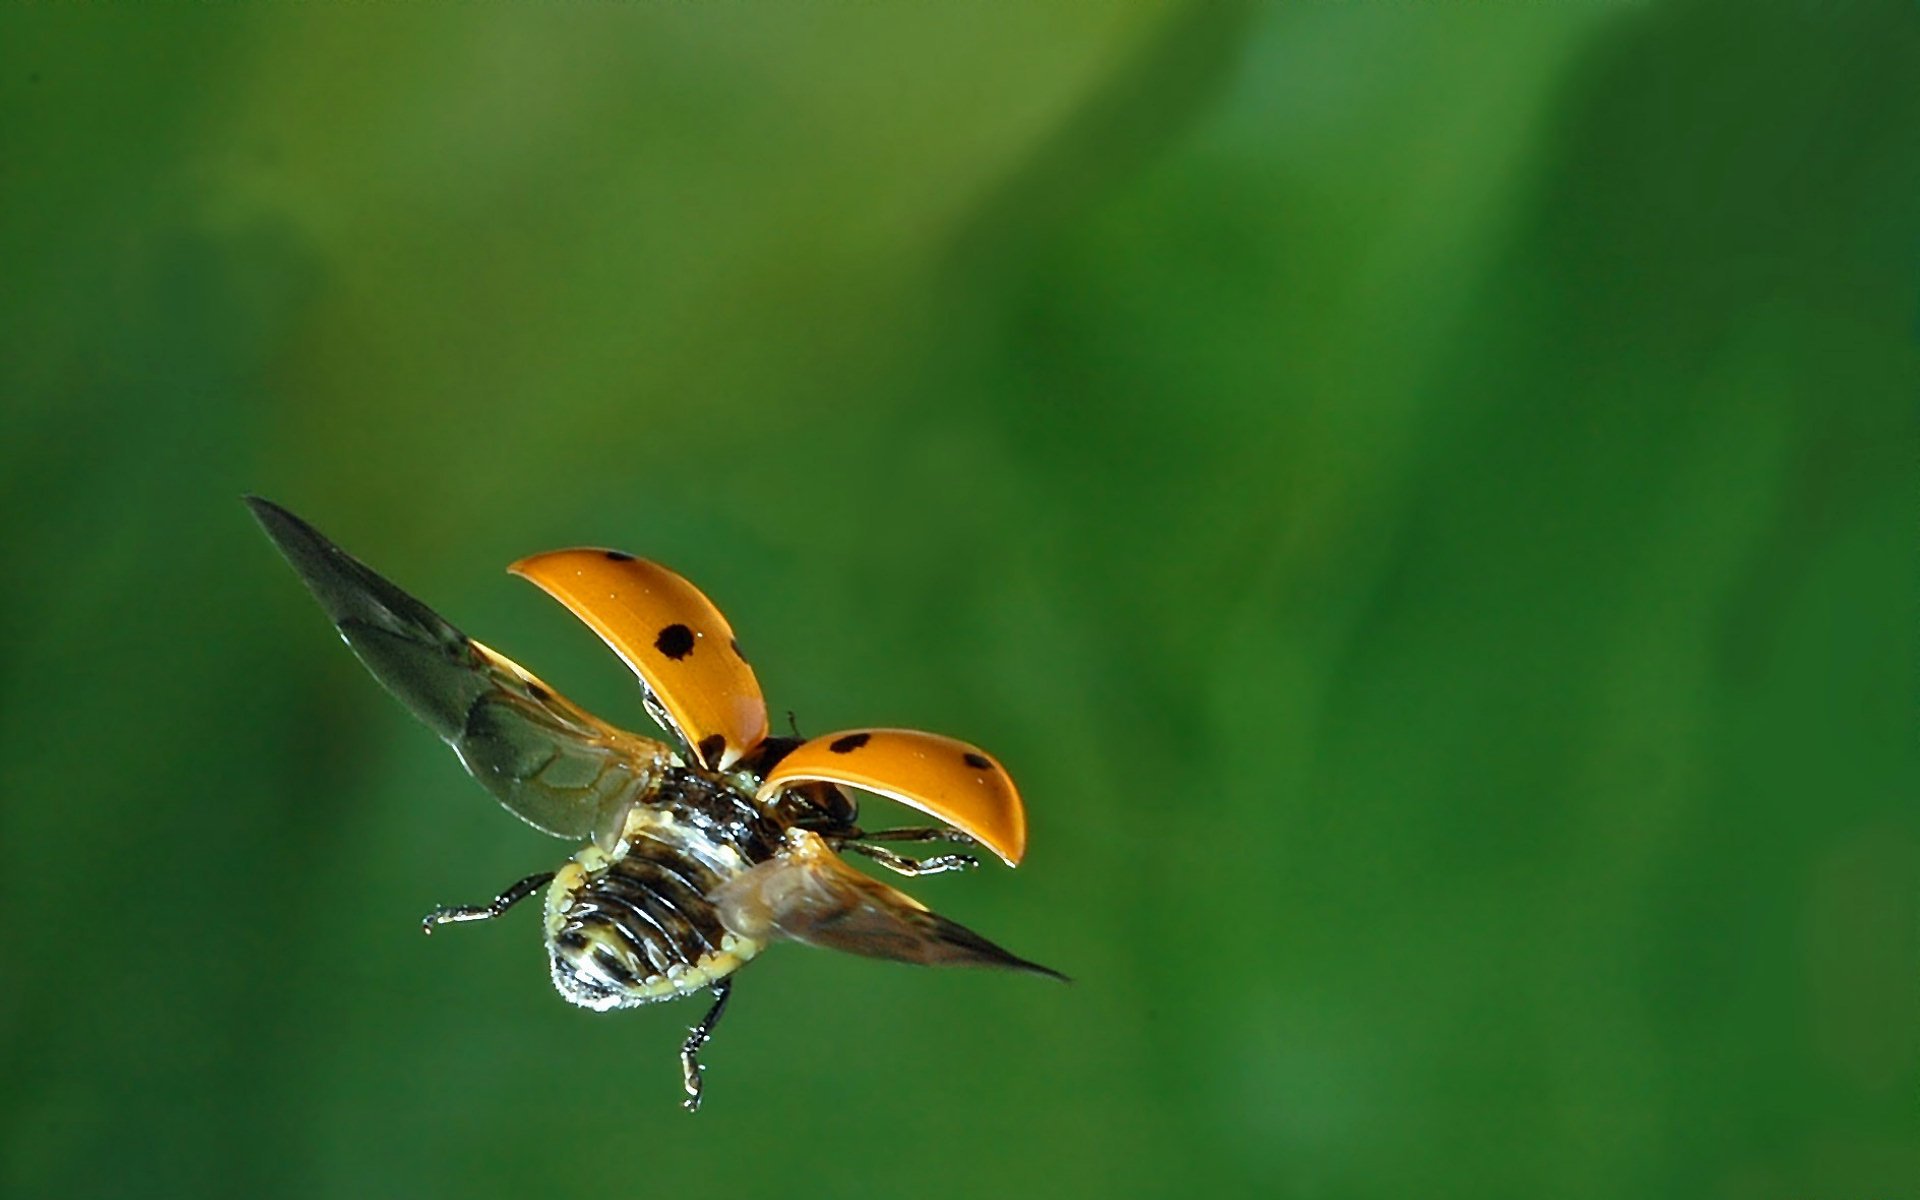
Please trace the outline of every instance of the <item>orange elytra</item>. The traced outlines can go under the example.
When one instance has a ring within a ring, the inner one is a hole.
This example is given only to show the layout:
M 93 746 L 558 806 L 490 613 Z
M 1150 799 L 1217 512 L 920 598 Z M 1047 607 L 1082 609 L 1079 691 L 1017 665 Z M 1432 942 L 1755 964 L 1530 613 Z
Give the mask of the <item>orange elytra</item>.
M 619 551 L 583 548 L 537 554 L 512 564 L 508 571 L 535 583 L 593 629 L 643 681 L 685 741 L 710 769 L 728 770 L 768 735 L 767 708 L 759 684 L 723 614 L 695 585 L 667 567 Z
M 769 801 L 788 785 L 805 781 L 834 783 L 868 790 L 913 807 L 971 836 L 1013 866 L 1025 855 L 1026 818 L 1018 792 L 1006 770 L 982 749 L 959 740 L 920 731 L 897 729 L 869 729 L 839 732 L 809 740 L 783 757 L 763 781 L 757 795 L 762 802 Z

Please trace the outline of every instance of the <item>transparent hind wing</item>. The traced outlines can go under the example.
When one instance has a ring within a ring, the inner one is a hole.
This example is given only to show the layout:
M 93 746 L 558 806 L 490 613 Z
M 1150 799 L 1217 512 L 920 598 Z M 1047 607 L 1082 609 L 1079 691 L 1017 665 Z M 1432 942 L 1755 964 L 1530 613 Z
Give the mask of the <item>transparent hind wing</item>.
M 469 772 L 509 810 L 543 832 L 570 839 L 601 835 L 624 818 L 624 812 L 669 760 L 667 746 L 609 726 L 564 698 L 508 658 L 467 637 L 439 615 L 336 546 L 306 522 L 267 500 L 248 496 L 248 507 L 326 612 L 349 647 L 384 687 L 453 748 Z
M 722 884 L 712 896 L 723 921 L 737 935 L 761 941 L 782 938 L 867 956 L 923 965 L 974 965 L 1019 970 L 1065 979 L 1058 972 L 1021 958 L 972 931 L 927 909 L 913 898 L 849 867 L 817 833 L 791 829 L 787 846 L 779 855 Z

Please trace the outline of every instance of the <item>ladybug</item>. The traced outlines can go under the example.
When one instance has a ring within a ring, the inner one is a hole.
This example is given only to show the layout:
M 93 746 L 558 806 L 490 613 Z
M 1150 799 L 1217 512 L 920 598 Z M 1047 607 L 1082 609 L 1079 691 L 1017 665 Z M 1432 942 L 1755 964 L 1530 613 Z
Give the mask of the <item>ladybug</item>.
M 906 877 L 977 867 L 964 852 L 912 859 L 878 843 L 940 842 L 984 847 L 1013 867 L 1026 851 L 1026 814 L 1004 766 L 977 746 L 926 732 L 881 728 L 848 730 L 809 739 L 771 735 L 761 688 L 725 616 L 695 585 L 665 566 L 615 550 L 573 549 L 534 555 L 510 566 L 585 622 L 639 676 L 646 710 L 675 739 L 672 745 L 617 728 L 578 707 L 518 664 L 467 636 L 279 505 L 249 495 L 246 504 L 372 675 L 454 749 L 466 769 L 511 812 L 544 833 L 581 843 L 559 870 L 529 875 L 484 904 L 441 907 L 425 916 L 421 928 L 492 919 L 545 888 L 544 933 L 553 983 L 565 1000 L 601 1012 L 710 992 L 713 1003 L 680 1049 L 685 1109 L 697 1111 L 703 1094 L 699 1052 L 727 1007 L 735 972 L 777 940 L 790 940 L 902 962 L 988 966 L 1066 977 L 1020 957 L 845 863 L 842 852 L 855 851 Z M 864 831 L 848 788 L 876 793 L 932 816 L 939 826 Z

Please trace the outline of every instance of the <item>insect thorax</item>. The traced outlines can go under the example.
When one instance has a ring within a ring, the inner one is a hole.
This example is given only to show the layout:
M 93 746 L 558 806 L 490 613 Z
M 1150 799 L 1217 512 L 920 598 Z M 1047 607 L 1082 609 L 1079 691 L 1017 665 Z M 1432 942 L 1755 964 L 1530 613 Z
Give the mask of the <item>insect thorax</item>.
M 764 943 L 727 930 L 709 897 L 722 882 L 771 857 L 781 844 L 781 824 L 757 808 L 751 796 L 710 777 L 675 767 L 629 812 L 622 833 L 609 851 L 589 842 L 557 873 L 547 896 L 546 937 L 555 987 L 571 1002 L 600 1011 L 668 999 L 701 989 L 729 974 L 760 951 Z

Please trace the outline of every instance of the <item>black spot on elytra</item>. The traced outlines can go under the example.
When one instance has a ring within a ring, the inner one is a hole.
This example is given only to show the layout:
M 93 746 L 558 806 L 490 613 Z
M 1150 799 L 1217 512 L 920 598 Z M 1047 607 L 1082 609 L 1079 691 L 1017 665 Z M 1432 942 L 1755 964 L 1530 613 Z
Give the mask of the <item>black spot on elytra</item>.
M 670 659 L 677 661 L 684 658 L 693 651 L 696 639 L 692 630 L 684 624 L 675 623 L 667 626 L 660 631 L 655 642 L 655 648 Z
M 730 638 L 730 647 L 733 653 L 738 657 L 744 659 L 744 655 L 737 638 Z
M 978 753 L 969 751 L 962 756 L 968 766 L 978 770 L 990 770 L 993 765 L 990 759 Z
M 703 763 L 710 768 L 717 767 L 726 746 L 724 735 L 713 734 L 701 739 L 696 748 Z
M 535 699 L 544 703 L 552 698 L 549 691 L 540 685 L 529 683 L 527 686 L 528 693 Z
M 868 733 L 863 732 L 845 735 L 830 742 L 829 749 L 833 752 L 839 754 L 847 754 L 867 744 L 872 736 Z
M 607 560 L 617 562 L 629 562 L 634 560 L 634 556 L 625 552 L 614 550 L 608 550 L 604 552 L 604 556 Z

